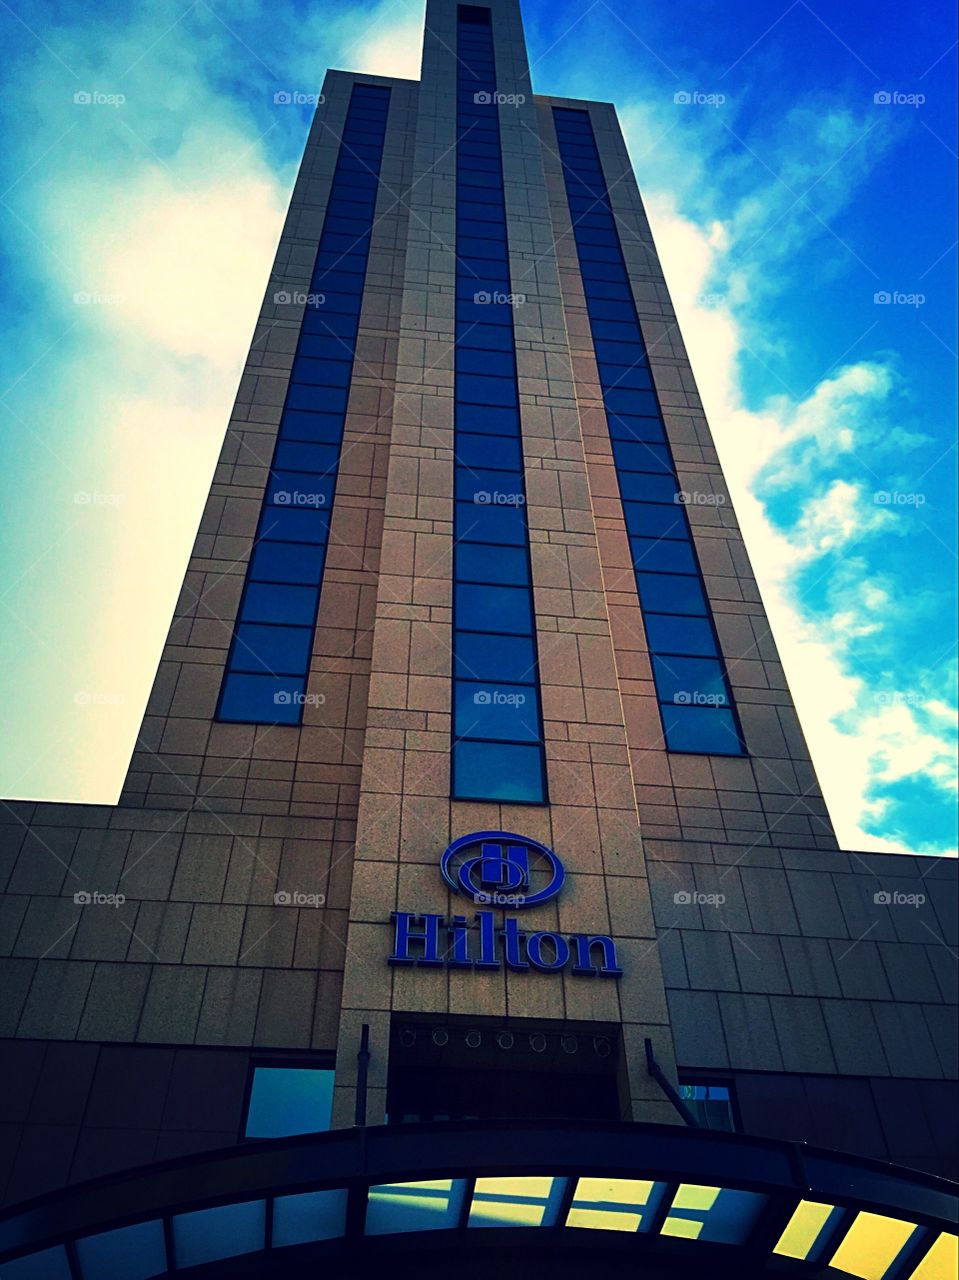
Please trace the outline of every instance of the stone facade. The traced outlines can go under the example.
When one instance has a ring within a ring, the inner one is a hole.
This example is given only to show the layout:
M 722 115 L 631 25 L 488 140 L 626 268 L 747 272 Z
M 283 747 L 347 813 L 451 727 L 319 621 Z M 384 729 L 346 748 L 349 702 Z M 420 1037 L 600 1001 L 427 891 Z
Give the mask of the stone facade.
M 391 1026 L 404 1015 L 566 1028 L 618 1027 L 623 1117 L 673 1123 L 679 1119 L 645 1068 L 644 1039 L 670 1075 L 734 1082 L 743 1126 L 947 1171 L 940 1116 L 955 1102 L 955 866 L 838 850 L 731 504 L 691 506 L 690 520 L 749 752 L 742 759 L 668 753 L 662 737 L 550 112 L 554 104 L 589 110 L 619 225 L 633 292 L 681 482 L 729 498 L 612 106 L 533 96 L 517 0 L 492 0 L 502 133 L 515 332 L 550 805 L 535 807 L 450 801 L 453 401 L 455 4 L 429 0 L 422 83 L 327 74 L 227 435 L 119 805 L 0 804 L 0 1051 L 7 1081 L 0 1120 L 0 1192 L 10 1201 L 86 1176 L 239 1140 L 251 1062 L 337 1062 L 334 1124 L 352 1124 L 360 1026 L 372 1027 L 368 1120 L 384 1119 Z M 284 398 L 352 81 L 391 86 L 390 116 L 309 686 L 302 727 L 219 724 L 215 708 Z M 558 975 L 389 968 L 390 911 L 455 911 L 436 864 L 451 838 L 490 828 L 520 832 L 557 850 L 569 875 L 563 897 L 536 912 L 536 928 L 612 934 L 626 974 L 618 983 Z

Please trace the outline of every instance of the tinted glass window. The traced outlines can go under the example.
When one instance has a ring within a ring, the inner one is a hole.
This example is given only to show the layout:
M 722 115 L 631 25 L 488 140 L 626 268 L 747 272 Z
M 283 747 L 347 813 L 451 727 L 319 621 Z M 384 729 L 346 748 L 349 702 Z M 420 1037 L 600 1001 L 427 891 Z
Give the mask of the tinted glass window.
M 456 798 L 494 800 L 509 802 L 542 804 L 545 800 L 541 747 L 534 745 L 458 741 L 453 748 L 453 793 Z

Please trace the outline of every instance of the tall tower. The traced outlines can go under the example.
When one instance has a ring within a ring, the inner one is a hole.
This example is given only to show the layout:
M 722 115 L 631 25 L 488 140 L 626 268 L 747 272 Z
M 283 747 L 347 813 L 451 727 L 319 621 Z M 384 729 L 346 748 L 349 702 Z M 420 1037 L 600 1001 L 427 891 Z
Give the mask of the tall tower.
M 716 454 L 613 106 L 534 95 L 517 0 L 475 6 L 428 0 L 421 81 L 328 72 L 190 563 L 119 806 L 4 805 L 0 1052 L 11 1084 L 0 1183 L 9 1204 L 50 1192 L 41 1215 L 0 1218 L 0 1260 L 47 1250 L 50 1275 L 92 1276 L 137 1222 L 136 1257 L 183 1268 L 279 1247 L 419 1230 L 420 1187 L 439 1225 L 613 1225 L 576 1216 L 619 1212 L 633 1234 L 683 1238 L 681 1264 L 727 1274 L 690 1243 L 742 1245 L 730 1274 L 753 1275 L 788 1227 L 796 1266 L 834 1256 L 851 1267 L 874 1241 L 860 1222 L 867 1204 L 888 1228 L 898 1277 L 940 1256 L 937 1175 L 949 1171 L 946 1116 L 954 1113 L 954 901 L 948 869 L 909 858 L 839 852 Z M 300 1158 L 316 1144 L 323 1169 L 354 1158 L 350 1126 L 388 1123 L 346 1175 L 317 1183 Z M 797 1173 L 796 1139 L 849 1153 Z M 866 1188 L 869 1158 L 925 1169 Z M 569 1158 L 613 1179 L 591 1190 L 557 1167 Z M 818 1188 L 827 1209 L 796 1227 L 798 1197 Z M 465 1142 L 480 1165 L 440 1177 Z M 726 1131 L 695 1151 L 683 1125 Z M 720 1181 L 740 1158 L 740 1184 Z

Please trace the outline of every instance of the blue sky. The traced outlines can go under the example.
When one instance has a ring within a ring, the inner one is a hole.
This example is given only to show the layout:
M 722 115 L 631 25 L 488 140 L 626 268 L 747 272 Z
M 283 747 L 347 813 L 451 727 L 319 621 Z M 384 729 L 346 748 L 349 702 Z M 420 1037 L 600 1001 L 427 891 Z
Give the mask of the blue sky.
M 842 841 L 848 847 L 943 852 L 954 848 L 955 732 L 955 19 L 947 3 L 719 3 L 647 4 L 526 0 L 524 10 L 536 91 L 616 101 L 683 329 L 799 709 Z M 5 340 L 0 346 L 0 482 L 4 527 L 0 559 L 0 665 L 6 733 L 0 746 L 0 796 L 111 802 L 119 789 L 196 529 L 308 126 L 308 109 L 274 103 L 277 91 L 318 92 L 327 65 L 416 78 L 424 8 L 406 0 L 363 6 L 149 1 L 135 7 L 0 0 L 4 148 L 1 163 Z

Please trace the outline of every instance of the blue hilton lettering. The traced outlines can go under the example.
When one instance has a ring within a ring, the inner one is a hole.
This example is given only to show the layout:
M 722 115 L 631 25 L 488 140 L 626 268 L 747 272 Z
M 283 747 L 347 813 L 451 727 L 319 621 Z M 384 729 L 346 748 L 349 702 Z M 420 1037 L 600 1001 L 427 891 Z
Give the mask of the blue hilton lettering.
M 622 975 L 612 938 L 606 935 L 562 934 L 548 931 L 530 932 L 520 927 L 517 920 L 508 917 L 498 929 L 493 912 L 477 911 L 471 925 L 464 916 L 447 917 L 430 913 L 394 912 L 390 916 L 394 924 L 394 949 L 388 960 L 391 965 L 472 969 L 499 969 L 504 965 L 511 970 L 553 973 L 569 968 L 573 975 L 592 977 L 618 977 Z

